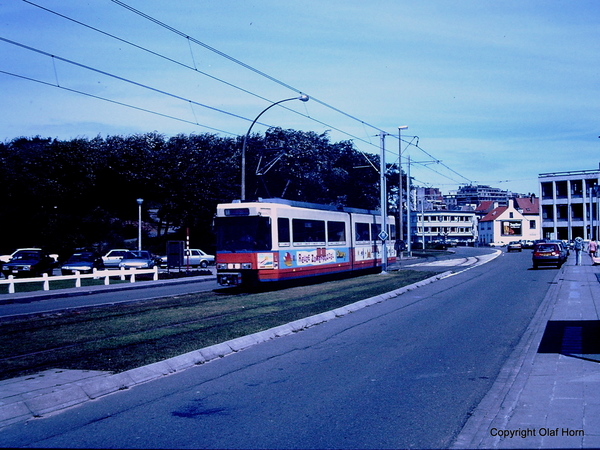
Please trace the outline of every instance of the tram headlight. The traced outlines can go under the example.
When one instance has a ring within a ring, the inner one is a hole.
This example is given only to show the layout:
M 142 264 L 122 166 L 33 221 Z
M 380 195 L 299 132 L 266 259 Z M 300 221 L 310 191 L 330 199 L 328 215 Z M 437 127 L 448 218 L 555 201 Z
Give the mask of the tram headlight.
M 216 266 L 217 270 L 239 270 L 241 269 L 245 270 L 249 270 L 253 268 L 252 263 L 217 263 Z

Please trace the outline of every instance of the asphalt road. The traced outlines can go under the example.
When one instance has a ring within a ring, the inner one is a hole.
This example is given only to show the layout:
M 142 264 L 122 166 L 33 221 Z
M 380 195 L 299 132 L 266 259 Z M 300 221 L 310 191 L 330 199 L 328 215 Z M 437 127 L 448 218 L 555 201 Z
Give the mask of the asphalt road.
M 489 263 L 406 293 L 398 297 L 295 334 L 260 344 L 230 356 L 123 391 L 52 416 L 5 428 L 0 438 L 0 446 L 158 448 L 447 448 L 458 434 L 470 414 L 492 385 L 502 366 L 526 329 L 556 274 L 555 269 L 531 270 L 530 251 L 505 254 Z

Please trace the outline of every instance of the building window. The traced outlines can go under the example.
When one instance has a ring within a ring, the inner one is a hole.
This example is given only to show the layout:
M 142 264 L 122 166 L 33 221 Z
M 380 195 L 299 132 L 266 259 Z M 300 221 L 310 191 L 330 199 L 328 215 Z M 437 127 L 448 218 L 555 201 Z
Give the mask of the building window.
M 529 221 L 530 229 L 536 229 L 536 222 L 535 220 L 531 220 Z
M 552 199 L 553 195 L 552 182 L 543 182 L 541 184 L 542 198 L 545 199 Z

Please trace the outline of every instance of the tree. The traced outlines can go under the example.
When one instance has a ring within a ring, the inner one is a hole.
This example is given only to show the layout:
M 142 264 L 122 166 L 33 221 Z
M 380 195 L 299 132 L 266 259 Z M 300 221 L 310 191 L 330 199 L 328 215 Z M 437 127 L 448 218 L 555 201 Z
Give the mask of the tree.
M 294 200 L 372 209 L 379 203 L 378 184 L 378 176 L 376 171 L 362 171 L 357 169 L 368 157 L 356 151 L 350 141 L 346 141 L 332 144 L 326 132 L 320 135 L 313 132 L 305 132 L 272 128 L 267 131 L 263 148 L 252 157 L 259 170 L 261 180 L 256 174 L 248 178 L 257 188 L 253 191 L 256 198 L 261 191 L 269 196 L 278 196 Z M 261 166 L 258 163 L 262 156 Z
M 241 152 L 243 137 L 224 137 L 210 133 L 173 136 L 168 139 L 158 132 L 143 134 L 74 139 L 65 141 L 40 137 L 18 138 L 0 144 L 0 175 L 3 181 L 3 200 L 0 204 L 0 230 L 5 238 L 0 244 L 5 254 L 17 247 L 43 246 L 54 252 L 67 253 L 77 247 L 95 247 L 99 249 L 125 245 L 127 240 L 137 238 L 137 198 L 143 198 L 143 224 L 157 226 L 158 238 L 144 241 L 164 252 L 164 239 L 183 239 L 187 228 L 191 229 L 192 245 L 211 250 L 214 246 L 212 222 L 217 205 L 239 198 L 241 173 Z M 331 143 L 328 134 L 271 128 L 264 135 L 252 134 L 247 143 L 247 190 L 250 198 L 273 196 L 308 202 L 372 209 L 379 207 L 378 156 L 358 152 L 350 141 Z M 180 230 L 178 235 L 166 237 L 164 233 L 174 227 Z M 391 182 L 396 175 L 389 171 L 390 199 L 394 198 Z

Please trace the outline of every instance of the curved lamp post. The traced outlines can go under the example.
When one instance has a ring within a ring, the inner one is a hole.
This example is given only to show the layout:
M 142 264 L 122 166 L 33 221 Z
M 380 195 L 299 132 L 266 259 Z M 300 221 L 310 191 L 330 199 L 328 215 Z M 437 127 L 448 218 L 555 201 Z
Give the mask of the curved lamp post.
M 270 105 L 261 112 L 253 121 L 244 137 L 242 151 L 241 184 L 241 201 L 245 200 L 246 169 L 246 147 L 248 138 L 253 126 L 257 121 L 266 111 L 275 106 L 281 103 L 288 101 L 295 100 L 299 100 L 305 102 L 309 101 L 309 96 L 305 95 L 300 96 L 281 100 Z

